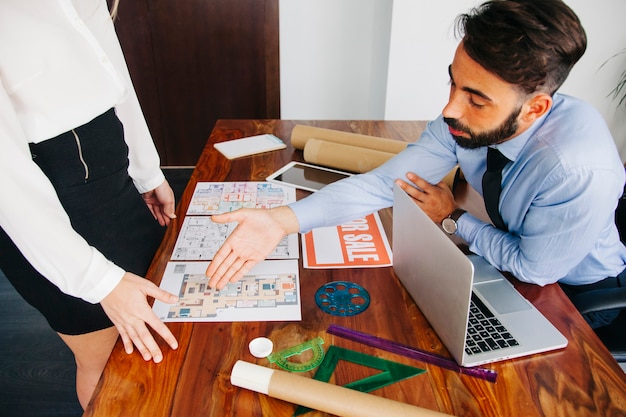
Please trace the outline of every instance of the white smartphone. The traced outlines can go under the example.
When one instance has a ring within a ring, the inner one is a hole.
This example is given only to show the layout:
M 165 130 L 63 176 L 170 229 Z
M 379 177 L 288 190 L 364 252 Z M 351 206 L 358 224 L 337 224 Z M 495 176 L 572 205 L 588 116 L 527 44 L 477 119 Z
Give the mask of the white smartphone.
M 346 172 L 331 169 L 315 165 L 292 161 L 266 178 L 267 182 L 286 185 L 308 191 L 314 192 L 331 183 L 350 176 L 354 174 Z

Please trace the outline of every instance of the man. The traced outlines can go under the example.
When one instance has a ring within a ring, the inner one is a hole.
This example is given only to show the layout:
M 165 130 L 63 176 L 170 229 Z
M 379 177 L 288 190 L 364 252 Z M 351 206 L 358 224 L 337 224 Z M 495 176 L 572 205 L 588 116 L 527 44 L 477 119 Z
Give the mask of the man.
M 429 123 L 420 140 L 377 169 L 336 183 L 294 204 L 269 210 L 243 210 L 213 217 L 218 222 L 239 222 L 239 226 L 216 255 L 207 272 L 212 286 L 222 287 L 227 282 L 239 279 L 257 262 L 263 259 L 284 235 L 317 227 L 339 224 L 392 205 L 392 184 L 398 183 L 436 223 L 445 223 L 444 229 L 459 236 L 469 243 L 470 250 L 482 256 L 498 269 L 510 272 L 520 280 L 541 285 L 557 282 L 574 291 L 592 289 L 598 286 L 619 286 L 619 275 L 626 267 L 626 249 L 621 243 L 614 222 L 614 212 L 624 185 L 624 170 L 612 138 L 601 116 L 592 107 L 577 99 L 555 93 L 586 49 L 586 35 L 577 16 L 561 1 L 497 0 L 488 2 L 457 19 L 457 28 L 463 36 L 450 67 L 450 98 L 440 117 Z M 487 208 L 496 227 L 458 209 L 451 193 L 440 181 L 458 163 L 468 181 L 481 194 L 489 194 Z M 494 155 L 497 149 L 503 156 L 504 170 L 483 176 L 487 169 L 487 154 Z M 597 326 L 610 321 L 613 315 L 590 324 Z M 494 199 L 491 184 L 498 188 Z

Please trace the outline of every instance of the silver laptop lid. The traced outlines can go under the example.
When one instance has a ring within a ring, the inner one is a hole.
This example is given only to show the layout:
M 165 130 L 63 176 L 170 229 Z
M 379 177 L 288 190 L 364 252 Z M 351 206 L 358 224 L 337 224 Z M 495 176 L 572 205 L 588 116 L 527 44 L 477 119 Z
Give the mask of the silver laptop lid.
M 451 354 L 458 363 L 462 364 L 473 280 L 473 264 L 439 228 L 420 210 L 416 210 L 416 203 L 399 186 L 394 185 L 393 228 L 393 267 L 396 274 Z

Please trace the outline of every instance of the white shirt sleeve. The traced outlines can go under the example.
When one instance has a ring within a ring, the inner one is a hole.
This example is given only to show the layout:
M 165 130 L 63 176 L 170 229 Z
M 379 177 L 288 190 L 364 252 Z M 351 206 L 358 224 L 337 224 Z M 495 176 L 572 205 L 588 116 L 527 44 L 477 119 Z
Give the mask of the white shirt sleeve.
M 98 302 L 114 288 L 122 278 L 124 271 L 109 261 L 72 229 L 69 219 L 61 204 L 49 180 L 32 160 L 27 144 L 22 138 L 21 129 L 4 88 L 0 93 L 0 186 L 2 194 L 0 202 L 0 224 L 32 266 L 64 292 L 93 303 Z
M 27 3 L 17 0 L 0 1 L 0 27 L 4 28 L 0 41 L 0 174 L 0 224 L 26 258 L 40 273 L 66 293 L 93 303 L 100 302 L 120 281 L 125 271 L 107 259 L 74 231 L 51 183 L 31 158 L 28 142 L 38 143 L 86 123 L 113 107 L 124 125 L 125 139 L 129 148 L 130 174 L 138 191 L 142 193 L 155 188 L 163 182 L 164 176 L 159 167 L 159 159 L 136 96 L 108 10 L 105 0 L 32 0 Z

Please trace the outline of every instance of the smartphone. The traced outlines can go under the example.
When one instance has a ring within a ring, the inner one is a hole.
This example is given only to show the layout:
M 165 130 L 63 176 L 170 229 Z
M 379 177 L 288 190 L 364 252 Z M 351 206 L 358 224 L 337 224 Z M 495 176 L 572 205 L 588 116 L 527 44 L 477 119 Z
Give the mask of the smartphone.
M 267 182 L 286 185 L 308 191 L 314 192 L 331 183 L 350 176 L 353 174 L 319 166 L 298 162 L 292 161 L 266 178 Z

